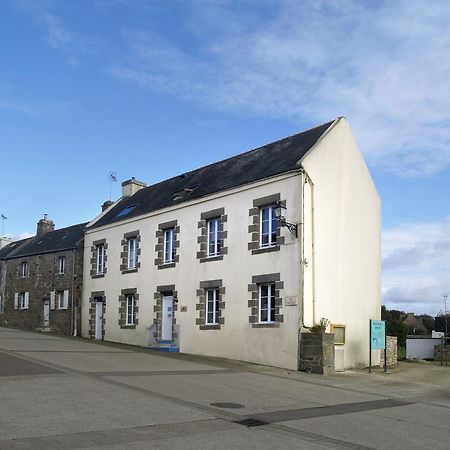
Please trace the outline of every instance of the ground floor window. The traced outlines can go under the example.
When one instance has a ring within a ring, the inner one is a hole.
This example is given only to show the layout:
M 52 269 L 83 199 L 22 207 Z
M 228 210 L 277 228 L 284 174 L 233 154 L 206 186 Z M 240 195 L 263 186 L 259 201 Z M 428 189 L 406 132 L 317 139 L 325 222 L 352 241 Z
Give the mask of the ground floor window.
M 275 283 L 271 283 L 269 284 L 261 284 L 259 287 L 259 295 L 260 299 L 259 310 L 259 321 L 262 323 L 269 323 L 275 321 Z
M 207 301 L 206 304 L 206 325 L 214 325 L 219 323 L 220 301 L 219 295 L 219 291 L 218 287 L 213 289 L 207 289 L 206 292 Z
M 126 325 L 135 325 L 136 321 L 136 301 L 135 296 L 134 294 L 130 294 L 126 296 Z

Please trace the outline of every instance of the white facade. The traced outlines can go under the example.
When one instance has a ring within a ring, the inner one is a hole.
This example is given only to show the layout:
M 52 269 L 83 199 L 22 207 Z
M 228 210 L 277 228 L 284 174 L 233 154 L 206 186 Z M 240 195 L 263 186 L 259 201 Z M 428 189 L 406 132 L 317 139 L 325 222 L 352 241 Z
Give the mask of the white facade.
M 87 230 L 85 237 L 82 334 L 87 338 L 103 335 L 92 331 L 99 314 L 103 314 L 104 340 L 143 346 L 152 345 L 161 335 L 155 320 L 161 322 L 156 299 L 161 286 L 171 286 L 176 294 L 173 329 L 181 352 L 231 358 L 297 370 L 299 331 L 326 316 L 333 324 L 345 325 L 344 359 L 346 368 L 368 364 L 368 319 L 380 319 L 380 203 L 378 195 L 346 120 L 341 118 L 337 120 L 303 159 L 298 170 L 129 219 Z M 254 254 L 248 245 L 252 240 L 251 226 L 255 223 L 251 213 L 255 200 L 274 196 L 287 203 L 286 220 L 298 225 L 298 239 L 285 228 L 281 228 L 279 250 Z M 201 262 L 198 258 L 201 213 L 223 208 L 226 251 L 222 259 Z M 211 280 L 220 280 L 222 324 L 216 327 L 201 327 L 198 307 L 203 287 Z M 256 290 L 266 274 L 278 293 L 276 323 L 259 325 L 249 317 L 254 314 Z M 159 225 L 175 221 L 179 228 L 177 253 L 178 259 L 173 267 L 161 269 L 156 265 Z M 138 232 L 139 238 L 138 270 L 123 273 L 124 244 L 126 236 Z M 98 278 L 90 272 L 96 263 L 93 250 L 98 242 L 106 243 L 106 273 Z M 137 325 L 132 327 L 123 326 L 124 310 L 128 308 L 127 295 L 135 295 Z M 104 308 L 101 313 L 93 297 L 104 296 Z

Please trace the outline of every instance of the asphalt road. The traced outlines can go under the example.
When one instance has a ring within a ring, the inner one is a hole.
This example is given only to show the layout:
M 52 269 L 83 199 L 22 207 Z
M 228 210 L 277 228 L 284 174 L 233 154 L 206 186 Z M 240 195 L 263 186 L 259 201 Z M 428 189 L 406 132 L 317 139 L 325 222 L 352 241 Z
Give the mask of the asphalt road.
M 116 344 L 100 343 L 0 328 L 0 449 L 253 449 L 446 449 L 450 448 L 450 368 L 423 365 L 403 366 L 387 375 L 379 372 L 369 375 L 362 371 L 348 372 L 329 377 L 323 377 L 237 362 L 175 354 L 163 354 Z

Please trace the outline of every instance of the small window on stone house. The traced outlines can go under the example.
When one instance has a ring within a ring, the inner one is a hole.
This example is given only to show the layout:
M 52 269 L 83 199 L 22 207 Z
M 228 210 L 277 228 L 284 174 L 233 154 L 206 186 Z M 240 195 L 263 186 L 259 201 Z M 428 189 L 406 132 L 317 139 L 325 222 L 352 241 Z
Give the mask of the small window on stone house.
M 171 263 L 175 261 L 175 248 L 176 243 L 175 228 L 171 228 L 164 230 L 164 263 Z
M 126 296 L 126 325 L 135 325 L 136 321 L 136 301 L 135 296 L 134 294 L 130 294 Z
M 20 264 L 20 269 L 19 274 L 20 272 L 20 277 L 24 278 L 28 276 L 28 263 L 25 261 Z
M 58 259 L 58 273 L 60 274 L 64 274 L 66 270 L 66 257 L 64 256 L 60 256 Z
M 97 270 L 97 274 L 103 274 L 105 271 L 105 245 L 103 244 L 99 244 L 96 249 L 97 251 L 97 265 L 96 263 Z
M 275 246 L 277 243 L 277 221 L 274 206 L 266 206 L 261 208 L 260 209 L 260 237 L 261 235 L 260 246 L 265 247 Z
M 268 284 L 263 284 L 259 285 L 259 323 L 271 323 L 275 322 L 275 283 Z
M 136 269 L 137 267 L 137 241 L 136 237 L 133 237 L 128 239 L 128 269 Z
M 57 309 L 62 310 L 68 309 L 68 297 L 69 291 L 67 290 L 63 290 L 65 291 L 57 291 L 56 294 Z

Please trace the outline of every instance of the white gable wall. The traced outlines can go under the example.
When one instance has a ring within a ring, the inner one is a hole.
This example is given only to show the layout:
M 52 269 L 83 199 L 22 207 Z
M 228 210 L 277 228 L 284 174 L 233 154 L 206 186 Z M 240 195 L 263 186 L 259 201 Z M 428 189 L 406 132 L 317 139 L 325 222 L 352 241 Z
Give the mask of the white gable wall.
M 322 316 L 337 324 L 346 325 L 345 367 L 366 366 L 368 362 L 369 318 L 380 319 L 381 295 L 381 206 L 379 197 L 368 170 L 356 143 L 349 125 L 345 118 L 340 118 L 332 129 L 303 160 L 302 164 L 314 183 L 314 206 L 316 305 L 315 318 L 317 322 Z M 313 264 L 311 232 L 311 185 L 305 185 L 305 255 L 309 263 L 305 271 L 305 325 L 311 325 L 313 320 Z

